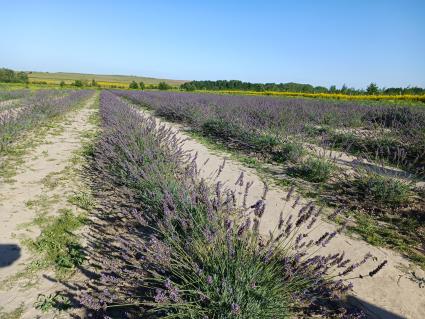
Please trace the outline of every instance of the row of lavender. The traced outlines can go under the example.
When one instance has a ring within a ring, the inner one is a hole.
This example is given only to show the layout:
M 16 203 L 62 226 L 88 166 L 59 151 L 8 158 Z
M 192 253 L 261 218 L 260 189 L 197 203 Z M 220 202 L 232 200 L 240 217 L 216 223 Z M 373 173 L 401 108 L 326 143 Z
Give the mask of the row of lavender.
M 34 127 L 39 124 L 60 114 L 67 112 L 74 106 L 86 98 L 92 93 L 86 90 L 70 91 L 46 90 L 41 90 L 26 98 L 20 100 L 18 105 L 11 109 L 6 110 L 0 113 L 0 154 L 6 152 L 10 146 L 17 138 L 23 132 Z
M 23 89 L 21 90 L 0 90 L 0 102 L 14 99 L 23 98 L 29 96 L 31 93 L 31 91 L 27 89 Z
M 114 93 L 132 100 L 155 110 L 157 115 L 165 117 L 170 120 L 187 123 L 205 134 L 230 142 L 237 147 L 247 149 L 266 157 L 271 157 L 275 160 L 284 160 L 288 158 L 287 150 L 301 147 L 287 142 L 308 141 L 318 143 L 327 147 L 336 147 L 345 151 L 369 158 L 374 158 L 395 164 L 419 174 L 425 174 L 425 107 L 410 107 L 357 104 L 353 102 L 263 97 L 232 96 L 209 94 L 193 94 L 158 92 L 115 91 Z
M 275 231 L 267 236 L 258 233 L 266 202 L 266 192 L 258 197 L 258 201 L 237 206 L 234 192 L 224 189 L 221 182 L 211 185 L 198 177 L 195 159 L 180 149 L 181 142 L 171 130 L 157 124 L 154 119 L 144 116 L 110 92 L 101 92 L 100 111 L 102 122 L 102 133 L 93 153 L 92 169 L 96 180 L 108 190 L 106 201 L 117 199 L 121 209 L 113 208 L 110 215 L 103 216 L 113 230 L 111 238 L 106 237 L 107 232 L 102 231 L 103 245 L 96 245 L 102 257 L 97 267 L 101 269 L 99 278 L 82 297 L 81 303 L 99 315 L 120 317 L 119 310 L 131 317 L 206 318 L 289 318 L 297 312 L 321 309 L 329 300 L 338 298 L 352 286 L 347 280 L 355 269 L 366 262 L 371 256 L 367 255 L 362 261 L 351 263 L 341 252 L 322 256 L 321 252 L 338 232 L 310 235 L 321 211 L 311 203 L 301 208 L 297 214 L 281 217 Z M 237 182 L 248 191 L 249 185 L 241 177 Z M 368 274 L 373 277 L 385 262 Z M 290 192 L 286 199 L 295 207 Z M 107 201 L 101 207 L 111 207 Z

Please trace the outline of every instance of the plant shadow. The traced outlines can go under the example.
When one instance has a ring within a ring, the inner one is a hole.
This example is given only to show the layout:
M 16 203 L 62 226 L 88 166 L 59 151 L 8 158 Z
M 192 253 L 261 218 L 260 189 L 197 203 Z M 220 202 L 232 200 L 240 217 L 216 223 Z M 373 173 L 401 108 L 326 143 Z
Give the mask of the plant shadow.
M 2 267 L 6 267 L 12 265 L 15 261 L 19 259 L 21 255 L 21 249 L 18 245 L 14 244 L 0 244 L 0 268 Z

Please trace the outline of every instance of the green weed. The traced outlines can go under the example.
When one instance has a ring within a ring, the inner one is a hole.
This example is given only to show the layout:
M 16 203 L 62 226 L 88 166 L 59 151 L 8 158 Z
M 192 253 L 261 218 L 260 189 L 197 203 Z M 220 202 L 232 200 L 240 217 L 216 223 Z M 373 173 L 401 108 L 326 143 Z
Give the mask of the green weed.
M 94 200 L 91 194 L 87 192 L 80 192 L 73 195 L 68 198 L 68 202 L 75 205 L 76 206 L 87 211 L 90 211 L 94 206 L 95 205 Z
M 65 275 L 84 262 L 85 256 L 77 238 L 73 232 L 83 225 L 85 222 L 85 217 L 81 215 L 74 215 L 70 209 L 62 209 L 59 216 L 54 219 L 53 221 L 43 228 L 41 234 L 34 240 L 27 241 L 29 248 L 38 253 L 42 260 L 46 262 L 49 265 L 54 266 L 59 276 L 60 275 Z
M 289 173 L 291 175 L 302 178 L 308 181 L 317 183 L 326 182 L 332 175 L 336 168 L 334 164 L 327 160 L 322 158 L 309 157 L 299 165 L 290 170 Z
M 51 311 L 55 310 L 58 311 L 63 311 L 68 309 L 72 306 L 70 301 L 68 297 L 64 296 L 59 293 L 56 293 L 48 295 L 40 294 L 38 295 L 37 300 L 34 304 L 34 307 L 39 310 L 40 310 L 45 313 Z
M 286 141 L 288 142 L 283 143 L 279 150 L 275 152 L 272 159 L 278 162 L 283 162 L 287 161 L 296 162 L 300 160 L 305 153 L 304 147 L 300 144 L 295 142 Z

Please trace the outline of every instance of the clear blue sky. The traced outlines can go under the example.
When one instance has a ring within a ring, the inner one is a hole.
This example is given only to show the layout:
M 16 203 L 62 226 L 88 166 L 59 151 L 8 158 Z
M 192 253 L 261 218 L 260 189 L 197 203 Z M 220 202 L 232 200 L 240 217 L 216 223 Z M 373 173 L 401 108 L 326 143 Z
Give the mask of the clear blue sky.
M 328 86 L 345 84 L 360 88 L 373 81 L 382 87 L 416 85 L 425 87 L 425 0 L 336 0 L 262 1 L 258 0 L 150 1 L 14 1 L 0 0 L 0 66 L 21 70 L 82 72 L 89 73 L 139 75 L 180 79 L 237 79 L 255 82 L 297 82 Z

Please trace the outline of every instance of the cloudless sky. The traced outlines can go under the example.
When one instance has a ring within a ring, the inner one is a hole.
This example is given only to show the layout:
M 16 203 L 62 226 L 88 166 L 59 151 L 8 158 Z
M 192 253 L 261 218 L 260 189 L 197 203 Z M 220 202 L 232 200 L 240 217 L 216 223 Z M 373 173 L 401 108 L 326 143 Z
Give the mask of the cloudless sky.
M 180 79 L 236 79 L 254 82 L 297 82 L 328 86 L 346 84 L 360 89 L 373 81 L 385 87 L 415 85 L 425 87 L 425 0 L 319 0 L 277 1 L 255 0 L 128 1 L 78 1 L 16 1 L 0 0 L 0 66 L 19 70 L 80 72 L 87 73 L 135 75 Z

